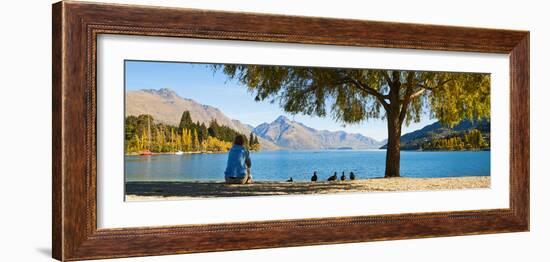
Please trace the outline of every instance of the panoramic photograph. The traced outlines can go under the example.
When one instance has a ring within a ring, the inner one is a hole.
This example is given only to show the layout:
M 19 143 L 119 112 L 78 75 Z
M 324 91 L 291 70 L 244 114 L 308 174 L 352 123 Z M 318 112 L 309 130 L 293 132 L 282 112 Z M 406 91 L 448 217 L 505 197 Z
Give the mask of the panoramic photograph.
M 490 74 L 485 73 L 316 67 L 125 60 L 125 106 L 124 141 L 125 201 L 136 201 L 201 199 L 206 198 L 319 194 L 479 189 L 490 187 L 491 124 L 490 119 Z

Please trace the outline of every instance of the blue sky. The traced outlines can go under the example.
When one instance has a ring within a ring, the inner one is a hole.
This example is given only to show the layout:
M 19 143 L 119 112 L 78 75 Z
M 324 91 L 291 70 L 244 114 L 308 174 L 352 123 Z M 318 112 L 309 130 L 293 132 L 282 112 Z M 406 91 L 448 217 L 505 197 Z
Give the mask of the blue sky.
M 342 126 L 329 117 L 325 118 L 313 117 L 302 115 L 291 115 L 283 111 L 276 101 L 273 105 L 267 101 L 255 102 L 251 93 L 243 86 L 236 81 L 231 81 L 221 72 L 214 73 L 207 64 L 172 62 L 125 61 L 125 87 L 127 91 L 143 89 L 154 89 L 169 88 L 174 90 L 179 96 L 192 99 L 199 103 L 216 107 L 229 117 L 254 126 L 275 120 L 278 116 L 283 115 L 289 118 L 319 130 L 328 130 L 332 131 L 343 130 L 350 133 L 359 133 L 380 140 L 387 138 L 387 128 L 385 120 L 370 120 L 360 124 Z M 403 134 L 416 130 L 436 121 L 424 115 L 420 123 L 415 123 L 403 128 Z

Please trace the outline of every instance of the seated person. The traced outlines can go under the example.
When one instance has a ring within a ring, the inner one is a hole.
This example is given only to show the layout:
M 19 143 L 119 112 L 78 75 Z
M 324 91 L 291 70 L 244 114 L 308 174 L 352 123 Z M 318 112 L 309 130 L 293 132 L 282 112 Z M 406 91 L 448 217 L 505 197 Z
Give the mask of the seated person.
M 227 165 L 225 172 L 225 179 L 226 183 L 231 184 L 245 184 L 252 183 L 252 177 L 250 173 L 251 161 L 249 152 L 244 146 L 245 139 L 243 135 L 237 135 L 234 140 L 233 145 L 228 154 L 228 158 Z

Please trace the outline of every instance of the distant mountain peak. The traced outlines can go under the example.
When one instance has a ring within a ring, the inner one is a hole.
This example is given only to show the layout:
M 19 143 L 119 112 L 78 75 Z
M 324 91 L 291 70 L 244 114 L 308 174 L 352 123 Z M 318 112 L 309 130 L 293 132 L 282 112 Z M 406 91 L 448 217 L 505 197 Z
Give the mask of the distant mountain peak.
M 302 123 L 289 119 L 282 115 L 270 123 L 263 123 L 254 128 L 253 132 L 260 137 L 272 142 L 285 149 L 294 149 L 298 150 L 305 149 L 337 149 L 341 148 L 352 149 L 371 149 L 381 147 L 381 143 L 371 138 L 363 136 L 359 134 L 350 134 L 343 131 L 337 131 L 317 130 Z
M 142 89 L 142 91 L 155 95 L 161 96 L 163 98 L 169 99 L 180 98 L 178 94 L 173 90 L 169 88 L 162 88 L 160 89 Z
M 273 121 L 279 123 L 287 122 L 291 122 L 291 120 L 286 117 L 282 115 L 279 116 Z

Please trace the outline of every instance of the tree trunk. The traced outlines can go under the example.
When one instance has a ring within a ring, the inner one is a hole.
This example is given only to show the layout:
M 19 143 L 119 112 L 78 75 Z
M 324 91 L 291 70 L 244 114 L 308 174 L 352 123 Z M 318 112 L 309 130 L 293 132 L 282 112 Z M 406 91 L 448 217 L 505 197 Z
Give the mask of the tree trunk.
M 401 125 L 398 115 L 394 114 L 389 114 L 388 121 L 388 136 L 386 158 L 385 177 L 400 177 L 400 147 Z

